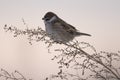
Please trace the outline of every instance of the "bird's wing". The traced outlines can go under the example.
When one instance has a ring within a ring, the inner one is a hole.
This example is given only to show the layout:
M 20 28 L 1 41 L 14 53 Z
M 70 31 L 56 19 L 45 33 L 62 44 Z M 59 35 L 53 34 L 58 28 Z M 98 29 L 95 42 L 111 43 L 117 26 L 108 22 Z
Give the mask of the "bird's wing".
M 74 34 L 75 31 L 76 33 L 77 29 L 75 27 L 67 23 L 61 19 L 59 19 L 59 21 L 61 24 L 61 25 L 65 31 L 70 32 L 68 33 Z

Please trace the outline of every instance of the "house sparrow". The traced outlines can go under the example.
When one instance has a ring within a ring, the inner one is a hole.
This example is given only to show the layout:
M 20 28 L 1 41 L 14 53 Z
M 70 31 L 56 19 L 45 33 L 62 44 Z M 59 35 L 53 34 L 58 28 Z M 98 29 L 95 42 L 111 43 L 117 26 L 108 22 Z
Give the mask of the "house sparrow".
M 89 34 L 78 32 L 76 28 L 69 24 L 64 21 L 55 14 L 56 13 L 51 12 L 47 12 L 43 18 L 41 19 L 44 20 L 46 32 L 50 38 L 54 40 L 56 42 L 61 42 L 66 43 L 74 39 L 74 37 L 79 36 L 85 35 L 86 36 L 92 36 Z

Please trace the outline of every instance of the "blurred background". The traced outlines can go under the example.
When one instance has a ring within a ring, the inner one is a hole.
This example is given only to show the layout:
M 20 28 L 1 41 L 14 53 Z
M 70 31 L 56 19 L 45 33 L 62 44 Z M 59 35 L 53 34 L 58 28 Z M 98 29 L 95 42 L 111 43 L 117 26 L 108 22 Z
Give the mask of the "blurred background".
M 37 28 L 38 26 L 42 28 L 43 29 L 45 29 L 42 19 L 46 12 L 51 11 L 55 13 L 61 18 L 70 24 L 76 27 L 79 31 L 91 34 L 93 36 L 91 37 L 77 37 L 76 39 L 81 42 L 83 41 L 88 42 L 95 47 L 97 51 L 102 51 L 117 52 L 120 48 L 120 0 L 68 0 L 18 0 L 0 0 L 0 64 L 0 68 L 6 69 L 7 70 L 11 72 L 15 70 L 17 70 L 27 77 L 35 80 L 39 80 L 44 78 L 50 74 L 54 74 L 54 73 L 58 72 L 58 67 L 55 61 L 51 61 L 52 56 L 53 55 L 48 53 L 46 45 L 43 42 L 33 43 L 33 45 L 30 45 L 26 37 L 24 36 L 20 36 L 16 38 L 12 37 L 14 35 L 9 32 L 6 33 L 3 28 L 5 24 L 11 26 L 11 25 L 15 26 L 20 29 L 25 29 L 25 26 L 23 26 L 22 18 L 23 18 L 30 28 Z

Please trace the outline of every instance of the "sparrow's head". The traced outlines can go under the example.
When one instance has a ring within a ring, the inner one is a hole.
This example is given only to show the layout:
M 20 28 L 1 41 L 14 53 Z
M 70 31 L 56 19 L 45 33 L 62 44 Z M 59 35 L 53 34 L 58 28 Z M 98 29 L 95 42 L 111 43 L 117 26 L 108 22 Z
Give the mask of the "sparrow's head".
M 57 19 L 57 15 L 55 13 L 51 12 L 47 12 L 43 18 L 41 19 L 45 21 L 49 21 L 53 18 L 56 17 Z

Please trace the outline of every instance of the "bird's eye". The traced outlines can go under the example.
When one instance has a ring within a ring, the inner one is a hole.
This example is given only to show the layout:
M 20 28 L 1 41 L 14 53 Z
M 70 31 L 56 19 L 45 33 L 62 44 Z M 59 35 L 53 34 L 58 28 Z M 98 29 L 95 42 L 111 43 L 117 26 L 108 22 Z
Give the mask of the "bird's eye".
M 45 20 L 47 21 L 51 19 L 46 18 Z

